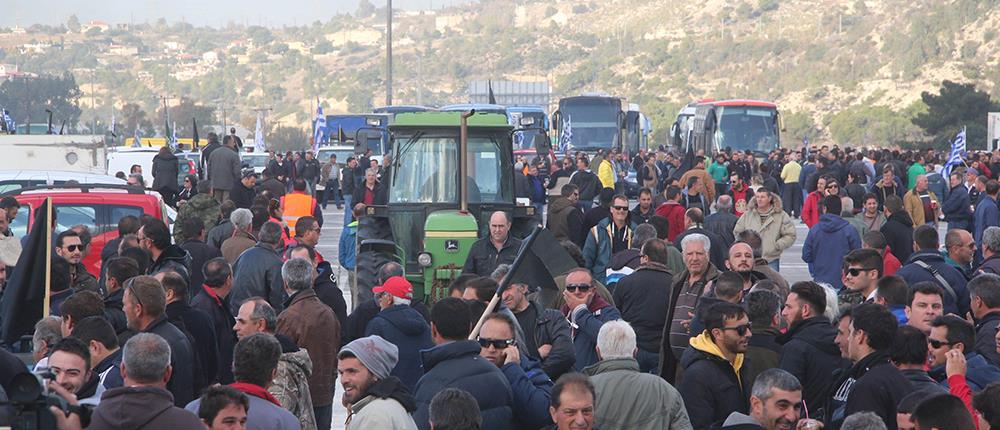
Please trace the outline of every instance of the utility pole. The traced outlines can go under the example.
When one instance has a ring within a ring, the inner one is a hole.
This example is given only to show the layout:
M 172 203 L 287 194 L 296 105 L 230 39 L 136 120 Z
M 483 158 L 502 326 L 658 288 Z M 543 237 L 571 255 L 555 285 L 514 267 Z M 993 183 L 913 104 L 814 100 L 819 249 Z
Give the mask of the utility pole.
M 162 103 L 164 110 L 164 116 L 165 126 L 169 126 L 169 101 L 175 99 L 176 97 L 169 95 L 160 95 L 159 97 Z M 170 136 L 166 135 L 167 131 L 165 127 L 164 132 L 164 137 L 169 140 Z
M 387 18 L 386 37 L 387 35 L 386 56 L 386 93 L 385 102 L 386 106 L 392 106 L 392 39 L 392 14 L 393 16 L 392 0 L 387 0 L 387 9 L 386 14 Z

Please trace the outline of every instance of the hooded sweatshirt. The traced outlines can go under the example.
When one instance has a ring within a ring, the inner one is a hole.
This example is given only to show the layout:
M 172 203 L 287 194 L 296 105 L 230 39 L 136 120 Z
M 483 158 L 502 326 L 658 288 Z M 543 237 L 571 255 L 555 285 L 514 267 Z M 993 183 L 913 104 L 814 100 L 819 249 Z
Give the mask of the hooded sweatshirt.
M 749 388 L 742 383 L 744 356 L 743 352 L 736 354 L 732 362 L 726 359 L 721 350 L 711 339 L 707 331 L 690 339 L 690 345 L 685 351 L 681 359 L 681 364 L 684 369 L 684 376 L 678 388 L 686 406 L 692 427 L 696 429 L 708 429 L 712 424 L 721 422 L 733 412 L 748 413 Z
M 838 290 L 843 287 L 841 273 L 843 257 L 853 250 L 862 247 L 859 233 L 850 223 L 839 216 L 828 214 L 824 214 L 819 218 L 819 222 L 810 230 L 803 245 L 802 256 L 803 261 L 808 263 L 810 273 L 816 281 L 828 283 Z
M 382 337 L 399 348 L 399 358 L 397 364 L 392 370 L 391 375 L 397 377 L 407 389 L 412 391 L 423 374 L 420 359 L 420 351 L 434 346 L 429 325 L 419 312 L 408 305 L 395 305 L 379 312 L 368 324 L 365 331 L 365 336 L 378 335 Z
M 174 406 L 173 396 L 167 390 L 157 387 L 140 386 L 138 387 L 121 387 L 105 391 L 100 405 L 94 410 L 91 421 L 90 429 L 132 429 L 155 430 L 198 429 L 203 427 L 199 418 L 192 413 Z

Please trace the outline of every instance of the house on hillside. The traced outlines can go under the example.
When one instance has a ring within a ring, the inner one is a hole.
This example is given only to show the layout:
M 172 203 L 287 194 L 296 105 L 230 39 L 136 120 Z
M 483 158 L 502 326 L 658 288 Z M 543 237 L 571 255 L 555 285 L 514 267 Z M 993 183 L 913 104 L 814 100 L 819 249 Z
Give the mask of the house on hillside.
M 80 26 L 81 27 L 80 33 L 86 33 L 92 29 L 98 29 L 102 33 L 109 31 L 111 28 L 109 24 L 103 21 L 97 20 L 92 20 Z

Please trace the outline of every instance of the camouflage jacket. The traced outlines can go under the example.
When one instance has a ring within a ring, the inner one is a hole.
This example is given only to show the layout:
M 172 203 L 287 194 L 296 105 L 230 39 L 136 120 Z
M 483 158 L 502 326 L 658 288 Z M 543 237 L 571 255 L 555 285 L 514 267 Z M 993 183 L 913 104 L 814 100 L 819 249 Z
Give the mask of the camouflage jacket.
M 308 382 L 308 378 L 312 372 L 312 362 L 306 349 L 301 348 L 297 351 L 284 353 L 280 356 L 276 375 L 268 389 L 271 394 L 277 398 L 283 408 L 289 411 L 298 418 L 302 430 L 313 430 L 317 429 Z
M 183 236 L 182 229 L 178 227 L 183 225 L 184 220 L 189 218 L 196 217 L 201 218 L 204 223 L 206 232 L 211 230 L 216 224 L 220 216 L 220 204 L 211 196 L 207 194 L 197 194 L 180 207 L 174 225 L 174 243 L 179 244 L 188 240 Z

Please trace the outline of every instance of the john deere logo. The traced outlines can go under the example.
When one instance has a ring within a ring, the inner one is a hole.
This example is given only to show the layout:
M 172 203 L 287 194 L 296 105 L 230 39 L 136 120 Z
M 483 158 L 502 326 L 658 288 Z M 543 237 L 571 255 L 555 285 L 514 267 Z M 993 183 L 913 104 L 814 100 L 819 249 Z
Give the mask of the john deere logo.
M 457 253 L 459 250 L 459 244 L 458 240 L 446 240 L 445 243 L 445 251 L 449 253 Z

